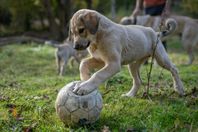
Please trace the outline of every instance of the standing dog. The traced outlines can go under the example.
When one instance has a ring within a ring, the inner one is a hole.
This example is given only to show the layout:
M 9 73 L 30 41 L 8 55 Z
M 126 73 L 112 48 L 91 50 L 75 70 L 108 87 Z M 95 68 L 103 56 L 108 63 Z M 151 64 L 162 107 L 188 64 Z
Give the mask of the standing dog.
M 72 61 L 76 60 L 80 65 L 80 61 L 88 55 L 87 50 L 80 51 L 76 51 L 73 47 L 73 43 L 68 41 L 67 41 L 62 44 L 57 44 L 57 42 L 47 41 L 44 43 L 52 46 L 56 48 L 55 55 L 57 67 L 58 73 L 62 77 L 65 72 L 65 68 L 70 58 L 71 60 L 72 58 Z
M 185 16 L 178 16 L 174 15 L 169 17 L 172 18 L 176 20 L 177 22 L 177 26 L 176 30 L 173 35 L 177 35 L 181 36 L 181 39 L 183 47 L 188 54 L 189 58 L 188 65 L 191 65 L 194 60 L 193 50 L 196 45 L 198 45 L 198 24 L 196 20 Z M 124 25 L 128 25 L 133 24 L 140 25 L 148 27 L 152 27 L 155 31 L 157 31 L 161 21 L 161 18 L 157 16 L 152 16 L 146 15 L 144 16 L 137 16 L 136 18 L 132 17 L 123 17 L 120 22 L 120 23 Z
M 95 11 L 86 9 L 83 9 L 76 12 L 73 16 L 71 20 L 70 27 L 70 37 L 74 42 L 74 49 L 80 50 L 88 48 L 91 57 L 85 59 L 81 61 L 80 68 L 80 77 L 83 82 L 77 83 L 73 91 L 81 95 L 89 93 L 97 88 L 103 82 L 117 73 L 121 70 L 121 65 L 128 65 L 129 71 L 133 79 L 133 85 L 130 91 L 123 95 L 132 97 L 136 95 L 141 83 L 141 80 L 139 75 L 139 71 L 141 64 L 151 56 L 154 51 L 156 43 L 157 43 L 156 51 L 154 56 L 157 61 L 159 65 L 171 72 L 174 82 L 176 89 L 180 95 L 184 95 L 183 85 L 179 77 L 176 67 L 171 63 L 165 50 L 160 40 L 157 42 L 158 35 L 165 36 L 174 31 L 176 24 L 175 20 L 171 20 L 167 23 L 169 26 L 169 30 L 165 31 L 162 33 L 160 32 L 156 33 L 152 28 L 134 25 L 130 25 L 126 26 L 114 23 L 106 17 L 99 13 Z M 90 77 L 90 71 L 95 68 L 100 69 Z

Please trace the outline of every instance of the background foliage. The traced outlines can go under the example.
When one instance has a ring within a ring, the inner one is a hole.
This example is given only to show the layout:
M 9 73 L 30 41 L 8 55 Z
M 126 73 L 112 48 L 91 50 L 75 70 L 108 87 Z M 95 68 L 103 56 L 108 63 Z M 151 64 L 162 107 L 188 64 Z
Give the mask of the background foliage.
M 38 37 L 50 37 L 51 39 L 64 40 L 67 36 L 67 31 L 69 23 L 69 20 L 74 12 L 82 8 L 89 8 L 94 9 L 106 15 L 111 18 L 111 8 L 112 4 L 111 0 L 16 0 L 0 0 L 0 36 L 6 36 L 20 34 L 31 34 L 33 31 L 36 32 L 34 35 Z M 198 5 L 198 0 L 174 0 L 172 3 L 172 12 L 176 11 L 181 14 L 189 15 L 193 17 L 197 17 L 198 15 L 197 11 Z M 126 15 L 130 15 L 133 9 L 135 4 L 135 0 L 115 0 L 116 4 L 115 5 L 116 17 L 115 21 L 119 21 L 121 17 Z M 44 34 L 35 35 L 42 32 Z

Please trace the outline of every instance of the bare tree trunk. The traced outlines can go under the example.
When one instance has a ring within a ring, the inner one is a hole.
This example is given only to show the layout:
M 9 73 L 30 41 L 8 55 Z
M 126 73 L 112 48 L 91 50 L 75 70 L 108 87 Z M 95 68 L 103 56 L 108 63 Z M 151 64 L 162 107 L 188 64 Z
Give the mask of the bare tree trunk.
M 30 17 L 31 17 L 29 13 L 26 13 L 25 16 L 24 21 L 24 25 L 25 31 L 27 31 L 31 30 L 31 21 L 30 23 L 31 19 Z
M 43 0 L 43 4 L 46 9 L 47 16 L 49 20 L 49 25 L 50 31 L 52 34 L 54 39 L 58 39 L 59 37 L 59 31 L 57 23 L 55 21 L 55 16 L 54 15 L 51 6 L 52 8 L 51 3 L 51 1 L 49 0 Z
M 58 8 L 59 6 L 58 10 L 59 8 L 58 12 L 60 23 L 60 31 L 61 29 L 60 33 L 61 31 L 60 38 L 61 40 L 65 39 L 68 35 L 68 31 L 69 23 L 71 17 L 72 9 L 72 1 L 70 0 L 60 0 L 56 1 L 58 2 Z
M 87 6 L 88 9 L 92 9 L 92 0 L 86 0 Z
M 45 29 L 46 27 L 44 21 L 44 17 L 42 16 L 44 16 L 43 12 L 41 12 L 38 14 L 41 25 L 42 29 Z
M 115 0 L 111 0 L 111 10 L 112 20 L 115 20 L 116 14 L 116 1 Z

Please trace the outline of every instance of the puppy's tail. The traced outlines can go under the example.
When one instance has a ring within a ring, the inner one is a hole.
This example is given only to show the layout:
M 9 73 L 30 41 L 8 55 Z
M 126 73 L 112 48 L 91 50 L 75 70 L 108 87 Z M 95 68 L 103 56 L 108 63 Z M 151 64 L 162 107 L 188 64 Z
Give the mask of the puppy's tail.
M 50 40 L 49 41 L 45 41 L 45 44 L 51 46 L 55 48 L 59 48 L 60 47 L 60 43 L 56 41 Z
M 160 32 L 158 32 L 160 36 L 160 37 L 164 37 L 172 33 L 176 30 L 177 26 L 177 22 L 173 19 L 172 18 L 168 18 L 165 23 L 165 30 L 164 30 Z

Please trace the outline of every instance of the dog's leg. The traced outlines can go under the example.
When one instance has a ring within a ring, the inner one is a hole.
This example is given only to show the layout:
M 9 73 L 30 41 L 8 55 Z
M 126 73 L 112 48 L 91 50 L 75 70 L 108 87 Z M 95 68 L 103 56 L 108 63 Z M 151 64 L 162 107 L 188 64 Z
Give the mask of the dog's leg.
M 92 75 L 90 79 L 89 76 L 89 68 L 91 68 L 91 66 L 95 66 L 99 67 L 96 65 L 92 63 L 92 62 L 96 62 L 96 60 L 92 58 L 91 60 L 89 59 L 83 63 L 80 64 L 83 64 L 85 68 L 84 71 L 81 71 L 81 78 L 86 80 L 86 81 L 82 82 L 80 85 L 76 85 L 76 86 L 73 91 L 74 92 L 80 95 L 83 95 L 89 93 L 98 88 L 99 85 L 109 78 L 114 75 L 118 72 L 119 72 L 121 68 L 121 64 L 119 60 L 120 60 L 119 57 L 112 59 L 113 57 L 108 59 L 111 59 L 109 60 L 105 64 L 103 63 L 102 62 L 103 66 L 103 67 Z M 99 66 L 102 66 L 101 64 L 97 63 L 95 64 L 99 64 Z M 83 66 L 81 66 L 81 70 L 83 70 Z M 91 64 L 89 63 L 91 62 Z M 87 80 L 85 79 L 89 79 Z
M 63 61 L 63 59 L 60 64 L 60 71 L 59 75 L 62 76 L 64 75 L 65 71 L 65 67 L 67 63 L 67 60 Z
M 176 68 L 172 63 L 168 57 L 168 56 L 161 42 L 159 42 L 156 49 L 155 54 L 155 58 L 159 65 L 164 68 L 171 72 L 173 78 L 175 90 L 176 89 L 180 95 L 184 95 L 184 91 L 182 81 L 181 81 Z
M 97 69 L 95 68 L 99 69 L 103 67 L 104 66 L 104 62 L 97 60 L 93 58 L 87 58 L 85 59 L 84 59 L 81 61 L 79 69 L 80 69 L 80 76 L 81 80 L 82 80 L 84 81 L 89 79 L 90 77 L 90 73 L 91 69 Z
M 141 63 L 139 60 L 138 62 L 129 64 L 128 67 L 130 74 L 133 79 L 133 85 L 131 89 L 128 93 L 121 95 L 123 96 L 134 97 L 136 94 L 141 84 L 141 78 L 140 80 L 139 70 Z
M 192 28 L 188 26 L 186 26 L 182 34 L 182 43 L 183 47 L 187 53 L 188 54 L 189 60 L 187 64 L 187 65 L 191 65 L 194 60 L 193 49 L 194 42 L 195 43 L 197 43 L 193 40 L 196 40 L 196 36 L 193 35 L 195 34 L 189 34 L 194 32 L 191 31 Z
M 187 65 L 191 65 L 193 63 L 194 59 L 193 51 L 192 47 L 188 46 L 190 47 L 187 49 L 187 52 L 189 57 L 189 61 Z
M 74 57 L 71 57 L 69 61 L 69 64 L 70 68 L 74 67 L 74 60 L 75 62 Z
M 60 73 L 60 59 L 58 55 L 56 55 L 56 59 L 57 71 L 59 75 Z
M 187 64 L 187 65 L 191 65 L 194 60 L 193 50 L 191 42 L 192 43 L 194 43 L 190 41 L 192 40 L 187 39 L 183 39 L 182 41 L 183 47 L 186 51 L 188 55 L 189 59 L 188 63 Z
M 130 74 L 133 79 L 133 85 L 131 89 L 128 93 L 121 95 L 123 96 L 134 97 L 136 94 L 142 82 L 142 80 L 141 80 L 139 72 L 141 64 L 142 64 L 149 59 L 147 58 L 149 57 L 146 57 L 142 59 L 141 60 L 136 62 L 137 63 L 132 63 L 128 65 L 128 67 Z
M 80 64 L 80 60 L 81 61 L 77 55 L 76 53 L 74 56 L 74 57 L 78 64 Z

